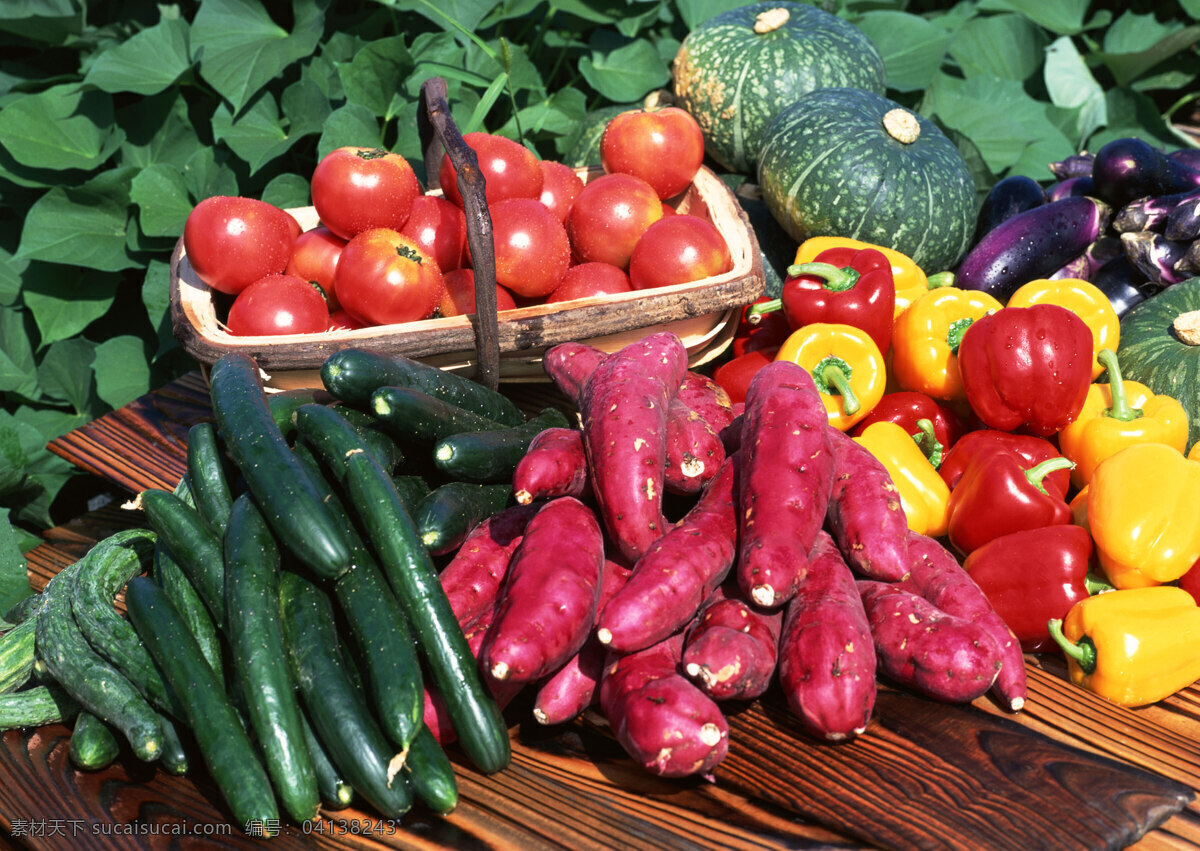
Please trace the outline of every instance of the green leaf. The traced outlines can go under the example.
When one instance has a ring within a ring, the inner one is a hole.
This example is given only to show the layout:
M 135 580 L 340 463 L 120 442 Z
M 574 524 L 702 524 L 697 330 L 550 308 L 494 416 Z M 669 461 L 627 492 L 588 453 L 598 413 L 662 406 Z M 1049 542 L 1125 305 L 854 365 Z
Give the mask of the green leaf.
M 1180 5 L 1187 14 L 1194 20 L 1200 20 L 1200 0 L 1179 0 Z
M 974 18 L 964 23 L 954 36 L 949 51 L 967 77 L 981 74 L 1022 81 L 1034 75 L 1043 62 L 1044 52 L 1048 39 L 1042 30 L 1027 18 L 1012 13 Z
M 64 84 L 51 87 L 40 93 L 24 96 L 13 101 L 0 111 L 0 142 L 18 163 L 34 168 L 91 170 L 103 163 L 117 150 L 124 138 L 123 132 L 113 126 L 113 106 L 111 97 L 103 92 L 82 90 L 78 84 Z
M 214 139 L 227 145 L 240 158 L 249 164 L 251 176 L 266 163 L 285 153 L 296 141 L 285 132 L 274 96 L 268 91 L 264 91 L 254 98 L 250 105 L 234 118 L 226 104 L 220 105 L 214 114 L 212 124 Z
M 1149 47 L 1133 52 L 1121 52 L 1111 51 L 1106 39 L 1105 50 L 1094 54 L 1110 71 L 1119 86 L 1125 86 L 1136 80 L 1152 68 L 1200 42 L 1200 23 L 1176 30 L 1162 36 Z M 1125 36 L 1116 43 L 1127 45 L 1134 42 L 1135 38 L 1127 27 Z M 1149 35 L 1150 27 L 1143 25 L 1143 34 L 1137 40 Z
M 27 563 L 19 546 L 7 509 L 0 509 L 0 613 L 5 612 L 18 602 L 32 593 L 28 576 Z
M 31 399 L 38 398 L 39 389 L 33 345 L 26 327 L 26 315 L 24 311 L 11 307 L 2 307 L 0 311 L 0 392 L 16 394 Z
M 26 458 L 21 446 L 17 431 L 14 427 L 0 424 L 0 498 L 13 491 L 20 485 L 25 475 L 24 471 Z
M 25 285 L 24 295 L 25 303 L 36 321 L 43 346 L 78 335 L 93 321 L 106 313 L 113 301 L 119 282 L 119 276 L 59 265 L 39 267 L 37 276 L 30 276 Z
M 136 267 L 140 264 L 125 251 L 128 209 L 106 195 L 86 190 L 55 187 L 40 198 L 28 212 L 22 229 L 18 257 L 109 271 L 116 271 Z
M 466 33 L 475 31 L 494 6 L 494 0 L 438 0 L 434 2 L 427 0 L 398 0 L 384 3 L 398 10 L 416 12 L 444 29 L 450 30 L 455 29 L 454 23 Z
M 1051 102 L 1057 106 L 1076 111 L 1077 123 L 1074 129 L 1074 141 L 1078 147 L 1097 129 L 1107 124 L 1107 108 L 1104 91 L 1095 79 L 1071 38 L 1064 36 L 1058 39 L 1047 48 L 1044 79 Z
M 689 31 L 693 29 L 699 24 L 725 11 L 745 5 L 739 0 L 677 0 L 676 4 L 684 23 Z
M 117 121 L 127 135 L 120 149 L 121 165 L 141 168 L 158 163 L 170 164 L 182 169 L 190 158 L 203 147 L 189 118 L 187 102 L 180 92 L 174 91 L 152 97 L 139 99 L 136 104 L 118 111 Z
M 212 196 L 237 196 L 239 189 L 236 175 L 227 163 L 228 154 L 208 147 L 202 147 L 189 158 L 184 168 L 184 175 L 189 194 L 193 200 L 199 201 Z
M 1084 18 L 1091 0 L 1057 0 L 1050 2 L 1043 0 L 981 0 L 978 5 L 978 9 L 992 11 L 1011 11 L 1023 15 L 1032 21 L 1058 35 L 1072 35 L 1085 30 Z
M 137 33 L 124 42 L 99 54 L 88 70 L 83 82 L 107 92 L 131 92 L 143 95 L 156 94 L 173 85 L 191 66 L 188 44 L 188 23 L 180 18 L 163 18 L 159 23 Z
M 264 85 L 279 76 L 290 64 L 310 55 L 318 44 L 324 29 L 324 11 L 330 0 L 292 0 L 294 28 L 290 34 L 277 24 L 258 0 L 206 0 L 199 8 L 192 25 L 191 37 L 193 52 L 199 59 L 201 77 L 230 102 L 236 115 Z
M 156 361 L 167 352 L 179 346 L 174 336 L 170 310 L 170 265 L 162 260 L 152 260 L 148 265 L 141 289 L 141 298 L 151 325 L 157 331 L 157 349 L 154 354 L 152 360 Z
M 1149 141 L 1164 145 L 1178 146 L 1179 141 L 1166 125 L 1156 104 L 1147 96 L 1130 88 L 1117 87 L 1109 90 L 1106 94 L 1108 125 L 1087 140 L 1086 149 L 1096 151 L 1109 141 L 1130 136 L 1139 136 Z
M 883 57 L 888 87 L 903 92 L 922 90 L 928 86 L 942 63 L 951 39 L 950 33 L 916 15 L 904 12 L 886 10 L 866 12 L 857 23 L 859 27 L 875 45 Z
M 144 341 L 135 335 L 122 335 L 107 340 L 96 347 L 93 366 L 98 396 L 115 410 L 150 391 L 150 371 Z
M 145 234 L 153 236 L 178 236 L 182 234 L 183 226 L 193 206 L 188 195 L 186 183 L 181 169 L 165 163 L 157 163 L 144 168 L 132 181 L 131 200 L 138 205 L 140 226 Z
M 398 108 L 394 103 L 402 89 L 403 84 L 415 68 L 415 62 L 407 47 L 406 38 L 402 35 L 374 41 L 357 53 L 350 62 L 336 64 L 347 101 L 364 107 L 385 120 L 394 116 Z
M 310 186 L 308 179 L 300 175 L 289 173 L 283 173 L 272 178 L 264 188 L 261 199 L 283 209 L 309 206 Z
M 15 303 L 19 296 L 22 275 L 28 266 L 28 261 L 17 260 L 12 253 L 0 246 L 0 306 L 9 306 Z
M 374 146 L 380 143 L 380 128 L 376 116 L 364 107 L 354 104 L 346 104 L 332 112 L 324 127 L 318 143 L 318 159 L 323 157 L 336 148 L 347 146 Z
M 285 89 L 281 97 L 281 106 L 285 118 L 288 137 L 294 141 L 311 134 L 319 134 L 332 111 L 329 100 L 317 83 L 309 77 L 305 76 Z
M 47 397 L 70 405 L 74 413 L 84 413 L 94 409 L 94 392 L 92 362 L 97 349 L 96 345 L 79 336 L 55 342 L 49 346 L 38 369 L 38 377 Z
M 608 99 L 617 102 L 625 102 L 637 100 L 656 88 L 667 84 L 671 78 L 666 64 L 649 41 L 640 39 L 605 54 L 595 51 L 579 60 L 579 71 L 591 87 Z
M 586 98 L 582 92 L 569 88 L 559 90 L 552 95 L 538 102 L 521 109 L 519 113 L 520 124 L 527 134 L 534 135 L 545 133 L 558 137 L 568 136 L 576 131 L 587 112 Z M 515 132 L 515 122 L 511 119 L 499 131 L 502 135 Z

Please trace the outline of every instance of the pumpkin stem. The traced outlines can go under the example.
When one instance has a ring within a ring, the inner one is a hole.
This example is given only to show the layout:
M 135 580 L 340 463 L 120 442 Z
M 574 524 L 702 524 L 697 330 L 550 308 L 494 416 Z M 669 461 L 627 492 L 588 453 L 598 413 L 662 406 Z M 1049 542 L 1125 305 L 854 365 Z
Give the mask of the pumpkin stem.
M 784 25 L 790 19 L 790 12 L 785 8 L 773 8 L 757 14 L 753 29 L 756 34 L 765 34 L 773 31 Z
M 1176 317 L 1173 323 L 1173 329 L 1180 339 L 1189 345 L 1200 345 L 1200 310 L 1184 312 Z
M 883 117 L 882 122 L 885 129 L 892 138 L 904 144 L 911 144 L 919 138 L 920 132 L 920 126 L 916 117 L 909 111 L 901 107 L 897 107 L 887 112 Z

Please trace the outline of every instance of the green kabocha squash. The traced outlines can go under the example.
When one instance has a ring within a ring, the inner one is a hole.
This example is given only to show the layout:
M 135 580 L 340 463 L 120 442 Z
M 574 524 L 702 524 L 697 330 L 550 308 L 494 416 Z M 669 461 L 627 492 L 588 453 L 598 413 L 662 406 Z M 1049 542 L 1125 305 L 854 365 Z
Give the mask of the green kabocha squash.
M 1118 353 L 1123 379 L 1143 383 L 1155 393 L 1170 396 L 1179 401 L 1187 414 L 1189 423 L 1188 448 L 1200 440 L 1200 278 L 1191 278 L 1168 288 L 1133 307 L 1121 320 Z
M 885 91 L 884 63 L 878 50 L 861 30 L 844 20 L 808 4 L 793 2 L 760 2 L 726 11 L 699 24 L 684 38 L 672 67 L 674 96 L 679 105 L 689 111 L 703 129 L 707 154 L 730 171 L 753 174 L 764 130 L 772 118 L 799 96 L 824 87 L 857 87 L 881 93 Z
M 951 268 L 968 249 L 975 225 L 977 205 L 975 184 L 965 161 L 955 146 L 935 124 L 877 93 L 855 88 L 829 88 L 808 93 L 780 112 L 766 129 L 758 167 L 758 181 L 771 214 L 797 242 L 813 236 L 840 235 L 891 248 L 910 256 L 920 267 L 931 273 Z

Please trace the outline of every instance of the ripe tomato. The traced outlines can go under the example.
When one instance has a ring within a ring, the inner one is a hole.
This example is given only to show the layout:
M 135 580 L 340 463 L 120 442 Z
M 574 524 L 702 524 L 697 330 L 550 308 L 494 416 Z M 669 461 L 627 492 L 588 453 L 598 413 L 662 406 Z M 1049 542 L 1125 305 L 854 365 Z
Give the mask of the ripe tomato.
M 663 216 L 663 206 L 653 187 L 640 178 L 625 174 L 607 174 L 588 182 L 573 204 L 566 223 L 572 249 L 580 262 L 601 261 L 626 269 L 635 245 L 644 231 Z
M 294 244 L 291 257 L 285 269 L 286 273 L 317 284 L 324 293 L 327 304 L 331 313 L 338 308 L 335 285 L 335 272 L 338 259 L 346 241 L 322 225 L 300 234 Z
M 464 258 L 466 247 L 466 220 L 463 210 L 441 197 L 430 195 L 421 195 L 415 199 L 408 219 L 399 232 L 413 239 L 424 252 L 434 259 L 442 273 L 459 268 Z
M 445 317 L 476 313 L 474 272 L 470 269 L 460 268 L 447 273 L 443 276 L 445 289 L 439 305 L 439 312 Z M 510 310 L 517 306 L 511 293 L 497 283 L 496 302 L 498 311 Z
M 483 132 L 472 132 L 464 135 L 464 140 L 476 153 L 480 170 L 485 180 L 485 197 L 488 204 L 514 197 L 539 198 L 543 188 L 543 179 L 538 157 L 522 145 L 508 138 Z M 439 171 L 439 182 L 445 197 L 460 208 L 465 206 L 457 185 L 456 172 L 447 154 L 443 156 Z
M 324 299 L 314 286 L 302 278 L 292 275 L 277 273 L 262 277 L 242 290 L 232 302 L 226 324 L 231 334 L 245 336 L 315 333 L 326 330 L 329 325 L 329 313 Z
M 729 396 L 732 403 L 744 403 L 750 382 L 760 369 L 773 361 L 776 350 L 760 349 L 747 352 L 724 363 L 713 372 L 713 379 Z
M 431 315 L 437 306 L 443 289 L 442 275 L 435 262 L 411 239 L 392 229 L 374 228 L 363 232 L 351 239 L 343 250 L 336 272 L 336 286 L 341 306 L 355 318 L 368 325 L 382 325 L 423 319 Z
M 327 330 L 333 331 L 350 330 L 356 330 L 367 326 L 352 316 L 344 310 L 340 309 L 330 314 L 329 325 Z
M 609 294 L 628 292 L 632 289 L 628 276 L 623 270 L 611 264 L 600 262 L 587 262 L 570 267 L 560 283 L 546 300 L 546 303 L 556 303 L 569 300 Z
M 279 208 L 257 199 L 227 196 L 211 196 L 197 204 L 186 219 L 183 236 L 185 249 L 189 263 L 199 278 L 212 289 L 235 295 L 253 282 L 266 275 L 283 272 L 291 255 L 295 234 L 299 229 L 294 217 Z
M 545 160 L 541 160 L 540 165 L 543 175 L 543 188 L 540 200 L 564 223 L 568 213 L 575 199 L 582 190 L 584 185 L 582 180 L 574 169 L 560 162 Z
M 517 296 L 539 298 L 549 295 L 562 279 L 570 264 L 570 246 L 565 228 L 550 210 L 536 198 L 512 198 L 490 205 L 491 212 L 497 283 L 512 291 Z
M 690 215 L 681 214 L 665 218 L 647 228 L 635 247 L 629 265 L 631 287 L 639 290 L 673 285 L 698 280 L 723 273 L 732 268 L 732 259 L 726 242 L 714 225 L 704 219 Z
M 609 121 L 601 138 L 601 162 L 605 172 L 630 174 L 642 178 L 654 187 L 660 199 L 673 197 L 688 188 L 701 166 L 704 155 L 703 134 L 696 120 L 686 111 L 676 106 L 651 110 L 636 110 L 620 113 Z
M 311 179 L 311 193 L 313 204 L 322 223 L 337 235 L 347 240 L 358 233 L 373 228 L 400 229 L 408 218 L 414 199 L 421 194 L 421 189 L 411 165 L 403 156 L 378 148 L 348 146 L 333 150 L 318 162 Z

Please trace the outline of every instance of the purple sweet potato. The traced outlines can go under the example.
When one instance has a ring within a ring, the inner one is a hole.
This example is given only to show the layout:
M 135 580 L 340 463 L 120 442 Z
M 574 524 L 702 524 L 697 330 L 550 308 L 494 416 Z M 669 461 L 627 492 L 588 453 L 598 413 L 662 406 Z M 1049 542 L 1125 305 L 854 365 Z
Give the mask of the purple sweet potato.
M 737 522 L 735 504 L 738 463 L 736 457 L 728 459 L 697 502 L 683 519 L 664 536 L 653 543 L 635 564 L 628 581 L 601 610 L 596 620 L 596 634 L 601 643 L 618 652 L 637 651 L 661 641 L 685 626 L 729 573 L 736 551 Z
M 830 427 L 829 432 L 834 457 L 834 480 L 826 517 L 828 525 L 848 564 L 867 578 L 889 581 L 901 580 L 908 572 L 908 531 L 907 519 L 897 490 L 886 468 L 873 454 L 841 431 Z
M 852 572 L 832 538 L 822 530 L 809 556 L 809 573 L 797 594 L 787 605 L 779 649 L 779 681 L 790 708 L 810 734 L 829 741 L 843 741 L 861 734 L 867 727 L 876 700 L 876 655 L 867 615 Z
M 698 494 L 707 482 L 713 478 L 726 457 L 725 448 L 718 434 L 708 422 L 676 396 L 669 404 L 665 426 L 666 440 L 666 465 L 664 475 L 664 487 L 668 492 L 684 495 Z
M 948 614 L 923 597 L 895 583 L 888 583 L 875 580 L 857 580 L 856 584 L 870 624 L 879 671 L 898 683 L 914 689 L 928 697 L 945 702 L 969 702 L 985 694 L 991 687 L 1000 669 L 999 649 L 988 631 L 974 622 Z
M 683 635 L 678 633 L 665 641 L 644 650 L 615 659 L 605 668 L 600 687 L 600 706 L 620 744 L 633 759 L 651 773 L 666 777 L 679 777 L 710 773 L 724 758 L 728 750 L 728 724 L 718 705 L 679 672 Z
M 677 397 L 680 401 L 702 418 L 718 433 L 731 423 L 734 417 L 733 404 L 727 392 L 711 378 L 701 373 L 689 370 L 680 386 Z
M 513 472 L 513 488 L 515 499 L 522 506 L 537 500 L 564 496 L 581 497 L 586 493 L 588 485 L 587 466 L 581 431 L 576 428 L 547 428 L 535 436 Z
M 775 673 L 783 614 L 782 608 L 766 612 L 738 595 L 717 599 L 705 607 L 697 621 L 687 633 L 682 656 L 684 672 L 707 694 L 715 700 L 750 700 L 761 696 L 771 683 Z
M 578 653 L 540 685 L 535 698 L 533 713 L 539 723 L 545 725 L 564 723 L 574 718 L 599 700 L 599 682 L 609 651 L 592 633 Z M 601 609 L 627 581 L 632 571 L 610 560 L 605 561 L 599 605 Z
M 1023 708 L 1027 694 L 1027 679 L 1023 652 L 1019 642 L 1008 625 L 995 611 L 986 595 L 964 569 L 952 553 L 936 540 L 910 531 L 908 546 L 910 572 L 903 582 L 904 586 L 923 597 L 949 614 L 971 621 L 987 631 L 999 647 L 1001 667 L 994 686 L 997 695 L 1013 712 Z
M 749 599 L 766 608 L 780 607 L 795 594 L 807 573 L 807 556 L 825 519 L 832 487 L 834 464 L 828 430 L 828 415 L 809 371 L 790 361 L 772 361 L 757 372 L 748 387 L 741 435 L 740 518 L 740 548 L 736 571 L 740 586 Z
M 561 392 L 577 406 L 580 404 L 583 388 L 588 378 L 608 356 L 603 350 L 584 343 L 569 341 L 554 346 L 546 351 L 543 357 L 543 367 L 547 375 Z
M 440 574 L 439 579 L 457 619 L 462 624 L 493 608 L 512 556 L 518 546 L 529 522 L 537 512 L 537 506 L 511 506 L 490 517 L 473 530 Z
M 592 490 L 607 532 L 625 557 L 632 561 L 640 557 L 669 527 L 662 510 L 666 455 L 666 421 L 668 408 L 687 371 L 687 350 L 675 334 L 660 332 L 648 336 L 606 357 L 586 380 L 580 400 L 585 447 Z
M 593 511 L 573 497 L 561 497 L 545 503 L 527 525 L 522 541 L 513 555 L 497 604 L 495 619 L 481 650 L 484 669 L 497 679 L 529 683 L 556 670 L 579 651 L 593 628 L 600 596 L 604 560 L 603 536 Z

